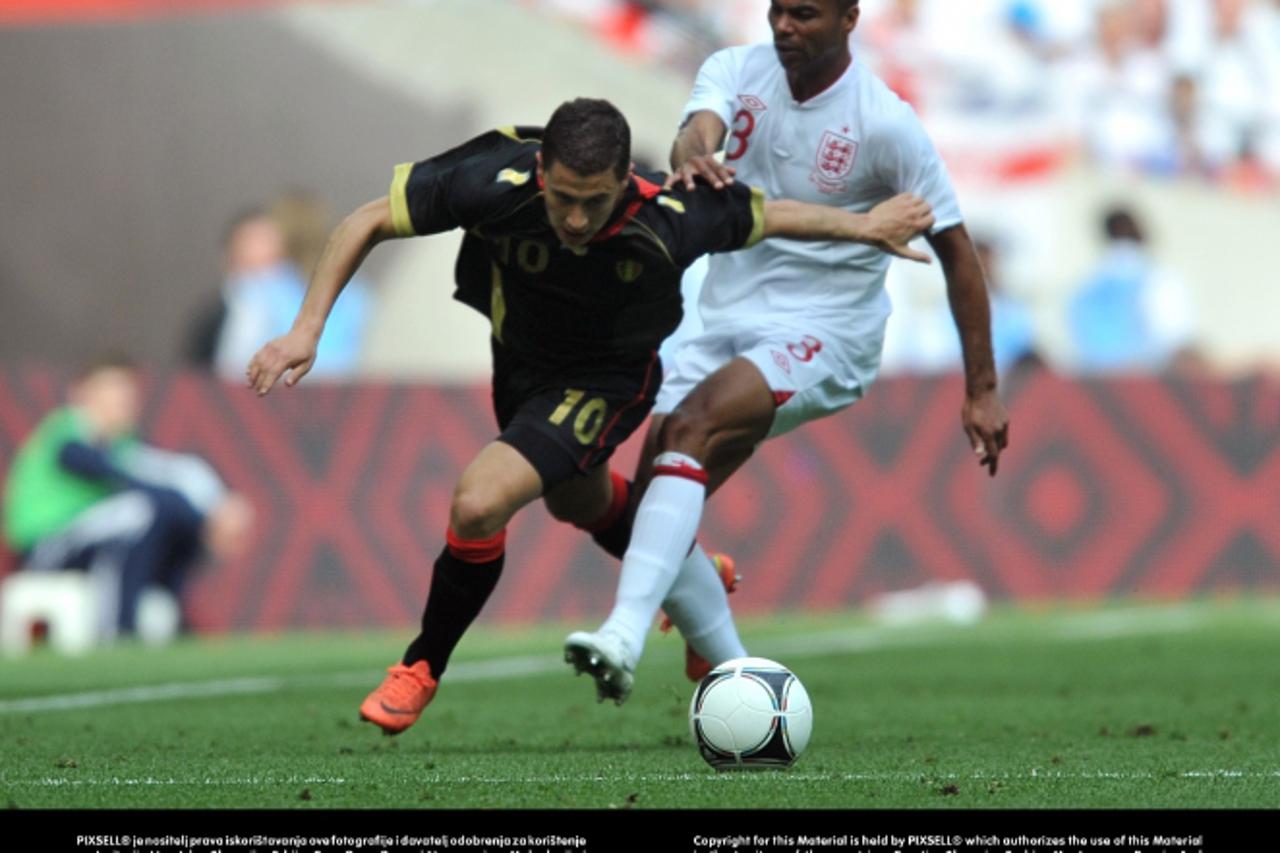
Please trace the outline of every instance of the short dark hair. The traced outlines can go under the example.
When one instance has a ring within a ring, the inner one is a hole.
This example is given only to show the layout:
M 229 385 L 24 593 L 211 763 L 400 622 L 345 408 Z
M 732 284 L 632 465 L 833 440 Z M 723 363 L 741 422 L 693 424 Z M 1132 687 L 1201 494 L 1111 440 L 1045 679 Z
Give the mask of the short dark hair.
M 1127 239 L 1140 243 L 1144 242 L 1145 235 L 1137 216 L 1132 210 L 1124 206 L 1114 206 L 1106 211 L 1103 221 L 1104 232 L 1109 240 Z
M 631 159 L 631 141 L 629 125 L 620 111 L 608 101 L 598 99 L 579 98 L 561 104 L 552 115 L 544 130 L 541 147 L 544 168 L 549 168 L 555 161 L 583 175 L 592 175 L 610 169 L 619 180 L 629 174 Z
M 99 373 L 111 370 L 118 370 L 135 374 L 138 370 L 138 363 L 122 349 L 113 349 L 97 353 L 81 364 L 74 379 L 77 383 L 93 377 Z

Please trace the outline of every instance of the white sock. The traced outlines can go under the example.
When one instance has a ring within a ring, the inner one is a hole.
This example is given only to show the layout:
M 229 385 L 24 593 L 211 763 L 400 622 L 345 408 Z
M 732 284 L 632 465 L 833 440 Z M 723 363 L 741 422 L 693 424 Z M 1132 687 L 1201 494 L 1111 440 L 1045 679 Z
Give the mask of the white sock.
M 684 561 L 662 607 L 670 621 L 698 654 L 714 666 L 732 659 L 747 656 L 747 651 L 742 644 L 733 621 L 726 590 L 712 561 L 700 545 L 695 545 L 693 550 Z
M 637 509 L 629 546 L 624 556 L 615 606 L 600 631 L 617 633 L 627 642 L 632 659 L 631 665 L 638 663 L 646 636 L 692 544 L 700 518 L 706 493 L 706 475 L 698 461 L 682 454 L 667 452 L 655 458 L 653 478 Z

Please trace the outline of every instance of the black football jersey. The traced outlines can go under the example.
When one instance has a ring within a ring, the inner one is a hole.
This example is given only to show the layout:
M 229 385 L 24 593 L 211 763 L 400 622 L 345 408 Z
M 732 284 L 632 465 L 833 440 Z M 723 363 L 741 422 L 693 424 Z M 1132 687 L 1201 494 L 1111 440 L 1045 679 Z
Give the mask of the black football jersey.
M 680 283 L 683 271 L 701 255 L 751 246 L 763 236 L 763 192 L 738 183 L 720 191 L 700 183 L 695 190 L 661 188 L 660 174 L 634 175 L 609 221 L 587 246 L 575 249 L 562 246 L 548 219 L 534 161 L 542 129 L 521 127 L 489 132 L 432 159 L 397 166 L 389 195 L 395 229 L 400 236 L 433 234 L 457 227 L 467 230 L 456 265 L 456 298 L 489 316 L 495 343 L 532 368 L 540 370 L 600 370 L 647 361 L 682 318 Z

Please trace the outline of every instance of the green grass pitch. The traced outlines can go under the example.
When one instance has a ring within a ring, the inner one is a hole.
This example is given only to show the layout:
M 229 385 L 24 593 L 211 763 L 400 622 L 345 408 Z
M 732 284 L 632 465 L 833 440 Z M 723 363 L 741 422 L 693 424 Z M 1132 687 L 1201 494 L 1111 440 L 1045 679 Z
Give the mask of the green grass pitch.
M 44 651 L 0 665 L 0 806 L 31 808 L 748 808 L 1274 808 L 1280 804 L 1280 719 L 1273 711 L 1280 688 L 1280 603 L 1234 601 L 995 612 L 977 626 L 877 627 L 856 613 L 745 620 L 743 633 L 754 653 L 784 661 L 801 677 L 815 704 L 815 732 L 807 751 L 791 771 L 717 775 L 704 765 L 690 741 L 686 717 L 692 687 L 683 678 L 681 644 L 673 637 L 652 636 L 632 699 L 624 707 L 597 704 L 588 678 L 575 679 L 558 655 L 568 625 L 513 631 L 480 626 L 464 641 L 434 703 L 413 729 L 394 739 L 356 721 L 356 707 L 409 637 L 409 633 L 262 636 L 191 640 L 163 649 L 118 647 L 68 661 Z

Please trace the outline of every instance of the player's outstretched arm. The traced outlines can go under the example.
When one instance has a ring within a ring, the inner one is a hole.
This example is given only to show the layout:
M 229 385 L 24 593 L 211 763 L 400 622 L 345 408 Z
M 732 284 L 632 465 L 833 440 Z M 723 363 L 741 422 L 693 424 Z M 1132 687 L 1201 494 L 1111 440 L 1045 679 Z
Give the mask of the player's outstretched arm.
M 939 258 L 946 279 L 949 303 L 961 341 L 965 374 L 966 396 L 962 411 L 963 428 L 980 463 L 987 467 L 991 476 L 996 474 L 1000 454 L 1008 445 L 1009 417 L 998 395 L 996 371 L 991 340 L 989 298 L 984 274 L 967 230 L 963 225 L 956 225 L 929 236 L 929 242 Z
M 674 142 L 670 156 L 671 173 L 664 186 L 667 190 L 681 183 L 689 190 L 694 190 L 696 177 L 701 177 L 715 188 L 720 189 L 734 182 L 735 169 L 722 163 L 715 158 L 723 143 L 727 129 L 723 121 L 716 113 L 709 111 L 699 111 L 688 118 L 681 128 Z
M 286 385 L 293 386 L 310 370 L 315 360 L 317 346 L 327 318 L 337 298 L 372 248 L 380 242 L 395 236 L 389 199 L 384 197 L 360 207 L 342 221 L 329 237 L 300 309 L 289 332 L 267 343 L 254 355 L 246 369 L 247 382 L 260 397 L 266 395 L 283 374 Z
M 765 201 L 763 237 L 783 237 L 805 240 L 833 240 L 864 243 L 896 256 L 927 264 L 931 262 L 929 256 L 908 246 L 909 241 L 932 227 L 934 219 L 930 205 L 923 199 L 910 194 L 900 194 L 878 205 L 865 214 L 856 214 L 837 208 L 788 200 Z

